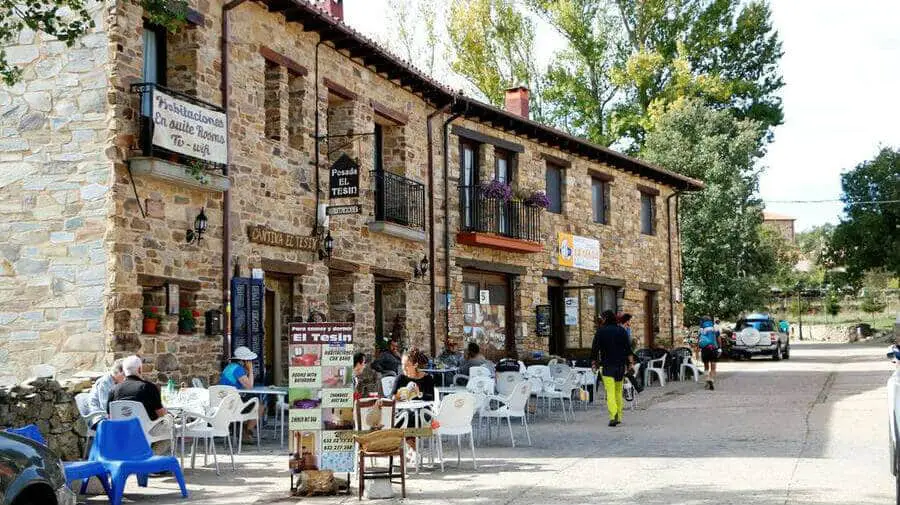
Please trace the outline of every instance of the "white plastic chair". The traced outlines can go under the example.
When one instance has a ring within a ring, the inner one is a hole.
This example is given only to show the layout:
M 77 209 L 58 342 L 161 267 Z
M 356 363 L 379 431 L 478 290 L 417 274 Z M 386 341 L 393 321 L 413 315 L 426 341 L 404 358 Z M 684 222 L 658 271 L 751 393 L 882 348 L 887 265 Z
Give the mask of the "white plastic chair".
M 549 367 L 545 365 L 533 365 L 528 367 L 526 373 L 526 377 L 537 377 L 544 381 L 550 381 L 552 378 L 550 372 Z
M 662 357 L 656 359 L 650 360 L 647 364 L 646 370 L 647 386 L 650 386 L 654 375 L 658 378 L 660 385 L 664 387 L 666 382 L 666 372 L 665 367 L 667 356 L 665 353 Z
M 209 449 L 211 445 L 217 475 L 220 475 L 215 444 L 215 438 L 226 438 L 228 446 L 233 470 L 235 472 L 234 453 L 231 438 L 230 427 L 232 423 L 236 422 L 242 404 L 240 396 L 235 392 L 222 397 L 219 404 L 210 416 L 198 413 L 190 412 L 185 412 L 185 419 L 193 419 L 182 426 L 182 436 L 193 438 L 191 452 L 191 469 L 195 467 L 196 445 L 197 439 L 204 439 L 206 443 L 206 450 L 204 454 L 204 465 L 206 465 Z
M 444 471 L 443 445 L 442 440 L 444 436 L 456 436 L 458 453 L 457 464 L 461 465 L 461 438 L 464 434 L 469 436 L 473 465 L 473 469 L 477 469 L 472 423 L 475 413 L 477 400 L 475 396 L 469 393 L 454 393 L 444 397 L 440 403 L 437 418 L 439 425 L 436 434 L 438 441 L 438 452 L 441 463 L 441 470 Z
M 289 415 L 290 407 L 287 396 L 281 395 L 277 395 L 275 407 L 276 409 L 276 421 L 277 425 L 275 428 L 276 431 L 280 431 L 280 443 L 282 447 L 284 444 L 285 424 L 285 418 Z
M 679 372 L 679 377 L 681 381 L 685 381 L 685 372 L 690 369 L 692 372 L 694 382 L 699 382 L 700 370 L 693 361 L 693 357 L 686 355 L 681 358 L 682 360 Z
M 206 388 L 201 379 L 196 377 L 192 379 L 192 386 L 196 388 L 206 389 Z
M 186 409 L 197 412 L 203 412 L 207 411 L 209 403 L 209 391 L 205 388 L 190 387 L 192 388 L 183 388 L 179 390 L 174 398 L 168 401 Z
M 555 363 L 548 366 L 551 378 L 556 379 L 563 379 L 567 377 L 572 371 L 571 367 L 564 363 Z
M 243 424 L 249 421 L 259 421 L 260 405 L 259 398 L 254 397 L 247 401 L 242 403 L 238 409 L 236 416 L 238 435 L 238 454 L 242 454 Z M 261 426 L 257 426 L 256 432 L 257 436 L 257 449 L 261 451 Z M 246 412 L 244 412 L 248 407 L 252 407 Z
M 42 364 L 31 367 L 31 376 L 38 378 L 46 378 L 55 379 L 56 375 L 56 369 L 54 366 L 47 364 Z
M 502 396 L 506 396 L 512 393 L 517 383 L 524 381 L 524 378 L 522 374 L 518 372 L 497 372 L 496 387 L 497 393 Z
M 518 361 L 519 368 L 519 372 L 523 374 L 527 371 L 527 368 L 523 361 L 519 360 L 521 361 Z
M 532 376 L 525 379 L 531 386 L 530 391 L 530 396 L 534 397 L 535 403 L 535 411 L 531 418 L 534 419 L 537 412 L 537 409 L 540 405 L 540 394 L 544 388 L 543 382 L 538 376 Z
M 546 400 L 547 404 L 548 413 L 552 413 L 553 400 L 559 400 L 560 405 L 563 416 L 565 422 L 568 422 L 568 415 L 566 409 L 566 401 L 568 401 L 573 420 L 574 420 L 574 409 L 572 397 L 573 392 L 578 386 L 575 374 L 570 373 L 568 377 L 560 380 L 550 380 L 542 379 L 543 385 L 543 390 L 538 393 L 538 398 Z
M 174 418 L 168 414 L 155 420 L 151 421 L 142 403 L 136 401 L 124 400 L 117 400 L 109 403 L 110 419 L 121 419 L 138 418 L 141 424 L 149 444 L 167 440 L 171 442 L 171 451 L 174 455 L 175 447 L 175 443 L 173 430 L 174 424 Z
M 489 401 L 494 401 L 498 402 L 498 406 L 493 409 L 489 408 L 485 409 L 481 412 L 481 417 L 488 419 L 488 429 L 490 434 L 490 419 L 494 418 L 498 419 L 498 425 L 500 419 L 506 418 L 510 434 L 512 447 L 515 447 L 515 442 L 511 424 L 511 418 L 521 418 L 529 444 L 532 444 L 528 427 L 526 413 L 525 409 L 531 392 L 531 385 L 527 382 L 521 382 L 515 386 L 513 393 L 505 397 L 495 396 L 489 397 Z
M 483 366 L 474 366 L 469 369 L 469 375 L 470 380 L 477 377 L 481 377 L 492 378 L 492 373 L 489 367 Z
M 238 391 L 235 387 L 227 385 L 213 385 L 208 388 L 208 403 L 209 409 L 214 409 L 218 406 L 222 399 L 231 393 L 235 393 Z
M 107 418 L 107 413 L 99 410 L 92 411 L 89 404 L 90 394 L 85 392 L 75 394 L 74 399 L 80 415 L 86 427 L 86 434 L 87 442 L 85 448 L 85 453 L 84 458 L 87 459 L 91 445 L 96 433 L 93 426 L 99 421 Z
M 381 380 L 383 395 L 386 398 L 390 397 L 393 391 L 394 385 L 397 379 L 397 376 L 384 376 Z

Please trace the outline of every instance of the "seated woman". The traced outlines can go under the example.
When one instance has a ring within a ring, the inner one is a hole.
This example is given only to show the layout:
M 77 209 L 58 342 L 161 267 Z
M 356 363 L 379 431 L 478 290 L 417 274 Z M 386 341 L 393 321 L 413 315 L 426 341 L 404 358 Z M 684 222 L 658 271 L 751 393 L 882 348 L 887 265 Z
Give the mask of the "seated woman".
M 435 401 L 435 390 L 433 377 L 421 370 L 427 365 L 428 359 L 425 354 L 413 347 L 402 356 L 402 363 L 401 374 L 394 383 L 394 388 L 391 395 L 397 402 L 401 400 L 400 388 L 406 388 L 411 384 L 415 384 L 417 391 L 421 394 L 416 398 L 409 398 L 426 401 Z M 408 424 L 411 428 L 416 425 L 410 420 L 420 412 L 413 410 L 407 410 L 406 415 L 409 420 Z M 415 438 L 407 438 L 407 445 L 415 451 Z M 430 423 L 431 419 L 423 415 L 422 423 Z M 401 427 L 403 422 L 396 422 L 395 427 Z M 424 427 L 427 424 L 419 424 Z
M 427 365 L 428 359 L 424 354 L 415 347 L 403 355 L 401 363 L 402 367 L 401 374 L 395 382 L 392 397 L 399 400 L 399 390 L 411 383 L 415 383 L 421 396 L 416 399 L 427 401 L 433 401 L 435 397 L 434 381 L 432 376 L 420 370 Z
M 231 361 L 223 370 L 220 377 L 219 384 L 231 386 L 237 389 L 252 389 L 254 386 L 254 376 L 252 364 L 257 357 L 249 348 L 241 346 L 234 350 Z M 244 440 L 251 443 L 255 443 L 256 439 L 256 435 L 253 429 L 257 426 L 257 421 L 247 421 L 245 425 Z M 248 413 L 253 407 L 249 406 L 242 411 L 242 415 Z

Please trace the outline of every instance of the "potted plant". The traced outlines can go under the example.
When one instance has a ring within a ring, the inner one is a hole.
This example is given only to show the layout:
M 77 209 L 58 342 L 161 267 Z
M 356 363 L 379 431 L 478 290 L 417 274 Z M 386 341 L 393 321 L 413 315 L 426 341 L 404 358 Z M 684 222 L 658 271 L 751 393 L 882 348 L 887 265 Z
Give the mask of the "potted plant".
M 142 332 L 145 334 L 157 334 L 158 330 L 158 325 L 161 317 L 158 311 L 157 307 L 145 307 L 143 311 L 143 323 Z
M 504 202 L 511 200 L 513 196 L 513 192 L 511 186 L 507 183 L 496 179 L 489 182 L 480 184 L 480 190 L 483 197 L 500 200 Z
M 200 315 L 198 311 L 187 308 L 181 308 L 179 312 L 178 329 L 180 334 L 194 334 L 196 327 L 197 319 Z
M 549 208 L 551 202 L 545 192 L 541 191 L 533 191 L 528 195 L 523 198 L 523 202 L 526 206 L 530 206 L 545 209 Z

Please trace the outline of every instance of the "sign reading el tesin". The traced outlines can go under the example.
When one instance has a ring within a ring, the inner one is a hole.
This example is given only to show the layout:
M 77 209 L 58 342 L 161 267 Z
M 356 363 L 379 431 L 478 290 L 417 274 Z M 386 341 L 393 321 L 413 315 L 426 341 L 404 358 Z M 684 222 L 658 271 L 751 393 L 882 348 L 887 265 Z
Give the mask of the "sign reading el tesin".
M 358 163 L 352 159 L 346 154 L 342 154 L 334 163 L 330 169 L 330 196 L 332 199 L 341 198 L 354 198 L 359 196 L 359 188 L 360 168 Z
M 297 235 L 282 232 L 273 230 L 264 226 L 254 225 L 248 226 L 248 235 L 251 242 L 267 245 L 292 249 L 312 251 L 317 250 L 317 241 L 316 237 Z

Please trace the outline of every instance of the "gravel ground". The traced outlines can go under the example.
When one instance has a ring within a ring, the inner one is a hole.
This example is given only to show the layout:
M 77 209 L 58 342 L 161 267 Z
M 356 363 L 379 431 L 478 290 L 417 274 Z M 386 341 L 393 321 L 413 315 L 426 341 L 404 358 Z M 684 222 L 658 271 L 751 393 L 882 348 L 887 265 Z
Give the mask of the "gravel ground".
M 556 503 L 575 504 L 780 504 L 882 504 L 893 502 L 893 482 L 887 462 L 886 397 L 884 385 L 892 369 L 883 358 L 883 346 L 810 343 L 795 343 L 790 361 L 757 360 L 723 364 L 716 391 L 704 391 L 702 384 L 674 382 L 663 388 L 655 386 L 640 395 L 638 410 L 626 412 L 623 426 L 608 428 L 601 405 L 578 411 L 575 423 L 541 419 L 532 425 L 533 447 L 524 446 L 524 433 L 516 425 L 517 448 L 509 448 L 509 435 L 504 429 L 490 442 L 476 448 L 479 468 L 474 472 L 464 450 L 461 469 L 453 457 L 445 471 L 426 469 L 407 478 L 407 501 L 425 504 L 488 504 L 520 505 Z M 262 451 L 246 446 L 235 473 L 226 464 L 218 478 L 210 467 L 185 470 L 192 497 L 182 502 L 169 478 L 151 479 L 150 488 L 140 489 L 132 480 L 126 490 L 126 503 L 157 505 L 182 503 L 209 504 L 297 503 L 285 498 L 288 481 L 284 451 L 265 445 Z M 301 502 L 331 504 L 358 502 L 352 497 L 304 498 Z M 445 444 L 448 459 L 456 451 Z M 381 503 L 403 503 L 399 498 Z M 97 496 L 87 502 L 105 502 Z

